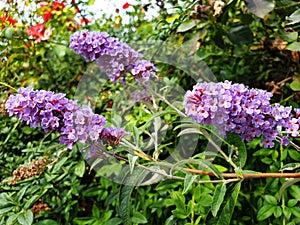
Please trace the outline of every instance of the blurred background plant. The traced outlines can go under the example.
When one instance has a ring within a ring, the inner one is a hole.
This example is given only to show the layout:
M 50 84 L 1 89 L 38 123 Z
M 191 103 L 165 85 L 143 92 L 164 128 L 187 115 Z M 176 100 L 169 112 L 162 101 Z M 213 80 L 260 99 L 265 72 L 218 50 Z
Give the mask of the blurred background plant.
M 300 4 L 296 1 L 267 0 L 197 1 L 162 0 L 120 3 L 116 0 L 114 12 L 105 14 L 97 18 L 86 8 L 98 2 L 81 0 L 63 1 L 10 1 L 6 0 L 0 14 L 0 57 L 1 61 L 0 80 L 1 101 L 0 128 L 0 182 L 0 224 L 79 224 L 121 224 L 127 216 L 133 224 L 287 224 L 299 224 L 300 212 L 298 179 L 271 178 L 263 179 L 245 179 L 239 188 L 239 183 L 223 185 L 203 184 L 192 183 L 194 176 L 188 173 L 177 172 L 179 177 L 186 177 L 185 181 L 165 179 L 159 183 L 141 187 L 127 189 L 107 179 L 92 169 L 82 156 L 78 147 L 68 150 L 58 144 L 58 136 L 54 133 L 46 134 L 40 129 L 30 128 L 13 117 L 8 117 L 4 108 L 4 104 L 9 95 L 14 93 L 14 88 L 29 86 L 35 88 L 65 93 L 71 100 L 75 93 L 78 84 L 90 65 L 82 58 L 68 48 L 70 34 L 82 29 L 105 31 L 135 48 L 135 43 L 141 41 L 162 41 L 175 47 L 188 46 L 188 55 L 195 55 L 209 66 L 218 81 L 228 80 L 267 90 L 274 94 L 273 100 L 287 106 L 299 107 L 300 90 L 299 51 Z M 239 149 L 240 159 L 246 161 L 243 170 L 264 172 L 295 171 L 299 168 L 300 154 L 290 146 L 284 147 L 278 144 L 272 149 L 264 149 L 257 138 Z M 88 99 L 95 107 L 95 111 L 110 118 L 112 107 L 124 87 L 107 81 L 99 91 L 101 100 Z M 149 102 L 134 105 L 130 115 L 127 115 L 128 129 L 136 135 L 139 141 L 148 136 L 144 126 L 153 115 L 144 109 Z M 159 71 L 158 76 L 166 78 L 187 90 L 191 89 L 195 82 L 187 73 L 171 65 L 157 62 L 152 58 Z M 178 139 L 178 132 L 174 129 L 181 116 L 176 114 L 166 113 L 160 117 L 168 124 L 168 132 L 162 143 L 165 151 L 162 155 L 172 152 Z M 220 172 L 235 172 L 220 159 L 214 162 Z M 207 142 L 205 138 L 200 137 L 196 152 L 200 154 Z M 164 50 L 165 55 L 176 56 L 181 61 L 182 54 L 172 49 Z M 171 110 L 166 104 L 159 102 L 159 109 L 164 112 Z M 199 175 L 200 180 L 210 180 L 209 175 Z M 220 205 L 218 209 L 212 208 L 212 204 Z M 219 198 L 213 193 L 223 193 Z M 299 140 L 293 140 L 299 145 Z M 234 202 L 236 206 L 233 213 Z

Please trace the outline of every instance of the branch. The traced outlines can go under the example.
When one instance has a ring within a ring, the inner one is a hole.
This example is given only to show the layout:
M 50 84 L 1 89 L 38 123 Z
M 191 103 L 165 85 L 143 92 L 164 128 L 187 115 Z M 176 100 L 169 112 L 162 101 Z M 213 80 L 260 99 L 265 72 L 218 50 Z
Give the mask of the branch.
M 262 178 L 300 178 L 300 173 L 258 173 L 252 174 L 247 173 L 243 174 L 243 176 L 244 179 L 249 178 L 255 178 L 253 179 Z M 217 175 L 212 172 L 202 170 L 198 170 L 186 168 L 183 169 L 186 171 L 195 174 L 212 176 L 213 177 L 217 177 L 215 176 Z M 225 178 L 239 178 L 238 174 L 234 173 L 222 173 L 222 176 Z

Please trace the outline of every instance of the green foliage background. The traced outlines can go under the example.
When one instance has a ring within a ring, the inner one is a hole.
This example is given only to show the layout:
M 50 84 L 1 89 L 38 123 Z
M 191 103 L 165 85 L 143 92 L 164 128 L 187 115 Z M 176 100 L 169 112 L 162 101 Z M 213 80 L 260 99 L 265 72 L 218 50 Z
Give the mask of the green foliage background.
M 11 6 L 7 11 L 10 16 L 21 21 L 15 26 L 6 23 L 0 34 L 0 81 L 1 101 L 0 129 L 0 224 L 29 224 L 44 225 L 67 224 L 124 224 L 126 220 L 134 224 L 264 224 L 300 224 L 300 189 L 296 180 L 289 180 L 282 178 L 244 179 L 241 183 L 216 184 L 209 183 L 205 184 L 187 183 L 195 178 L 190 174 L 178 172 L 178 176 L 185 177 L 185 181 L 167 179 L 149 186 L 133 187 L 122 186 L 107 179 L 91 169 L 81 154 L 78 145 L 69 151 L 58 144 L 58 136 L 54 132 L 46 135 L 39 129 L 33 129 L 6 114 L 4 108 L 5 101 L 13 91 L 4 83 L 16 88 L 27 86 L 64 93 L 70 98 L 74 96 L 78 83 L 89 66 L 83 59 L 68 49 L 69 36 L 77 30 L 82 29 L 105 31 L 134 47 L 134 42 L 157 40 L 173 43 L 177 46 L 188 44 L 192 52 L 207 64 L 219 81 L 230 80 L 274 92 L 274 102 L 299 107 L 300 90 L 299 59 L 300 44 L 299 40 L 300 6 L 299 2 L 287 0 L 270 2 L 261 0 L 243 1 L 238 0 L 228 1 L 219 16 L 214 15 L 214 11 L 210 1 L 154 1 L 148 5 L 137 4 L 124 11 L 130 22 L 123 24 L 121 15 L 114 16 L 106 15 L 83 26 L 77 27 L 75 7 L 80 9 L 79 19 L 90 15 L 82 7 L 94 2 L 79 1 L 67 6 L 65 10 L 54 15 L 45 25 L 54 29 L 49 40 L 37 44 L 33 43 L 24 30 L 37 22 L 44 12 L 36 10 L 26 21 L 22 21 L 22 12 L 10 2 Z M 264 149 L 258 139 L 245 144 L 241 143 L 240 153 L 245 163 L 243 170 L 263 172 L 279 172 L 287 163 L 296 172 L 299 166 L 300 154 L 290 146 L 284 147 L 277 144 L 274 149 Z M 47 158 L 48 165 L 42 174 L 18 182 L 14 185 L 8 185 L 13 176 L 13 171 L 23 165 L 28 166 L 33 159 L 39 159 L 44 156 Z M 111 105 L 122 90 L 122 86 L 108 82 L 99 90 L 101 101 L 91 100 L 96 106 L 96 111 L 109 118 Z M 191 89 L 195 83 L 185 72 L 169 65 L 157 63 L 160 77 L 166 77 L 178 84 L 186 90 Z M 139 127 L 141 138 L 144 132 L 142 126 L 152 117 L 143 110 L 143 105 L 136 105 L 128 118 L 129 127 Z M 178 138 L 175 130 L 170 130 L 166 139 L 163 140 L 165 154 L 172 151 Z M 215 163 L 220 172 L 234 172 L 224 160 L 217 159 Z M 252 2 L 271 8 L 268 13 L 261 12 L 262 8 L 257 7 L 255 11 L 249 11 L 246 6 Z M 163 118 L 175 127 L 179 116 L 167 113 Z M 48 209 L 32 214 L 32 206 L 46 202 Z M 159 13 L 158 17 L 146 19 L 147 12 L 154 6 Z M 207 141 L 200 137 L 196 153 L 201 153 Z M 206 175 L 199 175 L 201 181 L 213 179 Z M 167 111 L 168 107 L 160 103 L 160 109 Z M 261 13 L 265 14 L 262 18 L 258 17 Z M 295 144 L 300 144 L 299 140 L 295 140 Z M 0 16 L 6 15 L 2 11 Z

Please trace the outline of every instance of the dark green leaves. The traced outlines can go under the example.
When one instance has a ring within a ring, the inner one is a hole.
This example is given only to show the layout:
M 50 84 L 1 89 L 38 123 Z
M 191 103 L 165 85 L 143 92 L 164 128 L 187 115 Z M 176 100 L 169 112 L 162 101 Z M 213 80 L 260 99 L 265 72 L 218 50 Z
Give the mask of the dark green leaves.
M 253 39 L 253 35 L 251 30 L 248 26 L 242 25 L 236 24 L 238 25 L 233 26 L 227 31 L 227 35 L 229 39 L 233 44 L 237 44 L 239 45 L 244 44 L 248 44 L 252 43 Z
M 237 199 L 241 185 L 241 183 L 239 182 L 234 184 L 229 185 L 225 195 L 224 200 L 220 206 L 218 211 L 216 215 L 214 217 L 212 210 L 210 213 L 207 217 L 206 220 L 206 224 L 209 225 L 226 225 L 230 224 L 231 219 L 237 200 Z M 220 191 L 224 192 L 225 187 L 219 187 Z M 214 194 L 216 195 L 220 195 L 220 197 L 216 197 L 220 202 L 222 196 L 219 194 Z M 217 206 L 214 210 L 214 215 L 216 212 Z M 220 204 L 219 201 L 218 204 Z

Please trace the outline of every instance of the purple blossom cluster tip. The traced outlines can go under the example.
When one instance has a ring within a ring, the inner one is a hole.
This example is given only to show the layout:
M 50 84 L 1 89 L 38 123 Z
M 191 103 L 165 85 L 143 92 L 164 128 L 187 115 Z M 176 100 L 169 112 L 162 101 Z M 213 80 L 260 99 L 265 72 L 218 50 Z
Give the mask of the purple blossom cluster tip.
M 152 63 L 146 60 L 141 59 L 142 55 L 134 50 L 128 45 L 124 43 L 113 37 L 109 37 L 107 33 L 101 32 L 82 30 L 84 31 L 78 31 L 71 35 L 70 40 L 70 49 L 81 55 L 88 61 L 96 61 L 97 63 L 104 73 L 106 73 L 110 79 L 114 83 L 119 80 L 123 85 L 125 82 L 125 80 L 128 73 L 132 74 L 138 81 L 148 81 L 151 76 L 155 76 L 157 69 Z
M 216 83 L 199 83 L 194 86 L 192 91 L 187 91 L 184 102 L 185 111 L 187 115 L 195 121 L 200 124 L 217 126 L 221 135 L 226 136 L 226 132 L 233 132 L 239 134 L 243 140 L 250 141 L 255 137 L 263 136 L 265 138 L 262 141 L 265 147 L 273 148 L 275 139 L 279 140 L 284 146 L 290 142 L 287 136 L 299 137 L 300 109 L 295 109 L 296 117 L 292 116 L 292 107 L 285 107 L 278 104 L 271 105 L 270 100 L 272 94 L 266 91 L 258 89 L 250 88 L 242 84 L 232 84 L 228 81 Z M 283 130 L 282 133 L 286 133 L 288 136 L 279 135 L 278 127 Z
M 109 127 L 108 128 L 104 128 L 101 134 L 101 138 L 107 142 L 110 146 L 114 147 L 119 144 L 119 143 L 124 136 L 130 134 L 121 128 Z
M 107 123 L 105 118 L 103 116 L 93 113 L 90 107 L 86 105 L 80 107 L 75 101 L 67 99 L 64 94 L 41 90 L 33 90 L 29 88 L 19 88 L 17 95 L 11 95 L 6 102 L 5 107 L 10 116 L 16 115 L 20 120 L 25 121 L 32 127 L 37 127 L 41 126 L 44 132 L 56 131 L 60 133 L 60 143 L 66 145 L 70 150 L 76 142 L 87 143 L 95 143 L 101 141 L 102 132 L 105 130 L 105 134 L 108 138 L 109 134 L 106 130 L 109 128 L 103 128 Z M 118 128 L 120 135 L 118 136 L 119 140 L 124 137 L 126 133 L 122 128 Z M 116 136 L 115 131 L 110 135 Z

